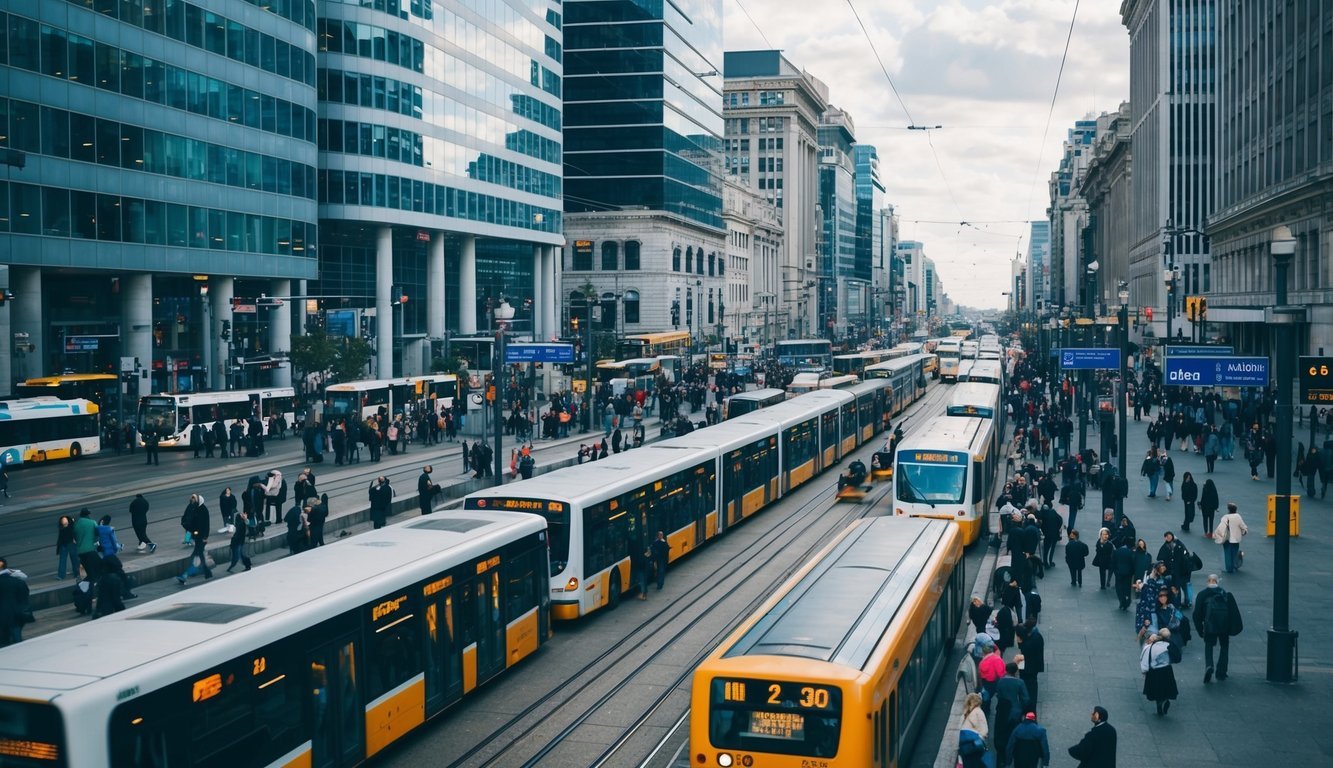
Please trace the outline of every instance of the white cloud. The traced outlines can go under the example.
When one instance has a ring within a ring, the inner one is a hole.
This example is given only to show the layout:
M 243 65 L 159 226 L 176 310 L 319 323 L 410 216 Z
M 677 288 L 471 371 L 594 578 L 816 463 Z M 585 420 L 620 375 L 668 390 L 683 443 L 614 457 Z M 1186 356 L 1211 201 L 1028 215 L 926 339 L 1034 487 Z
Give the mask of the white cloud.
M 1008 283 L 1010 258 L 1026 248 L 1027 220 L 1046 217 L 1048 174 L 1056 168 L 1067 129 L 1090 112 L 1114 110 L 1128 94 L 1128 37 L 1118 17 L 1118 3 L 1082 2 L 1047 139 L 1041 141 L 1075 0 L 853 0 L 915 123 L 946 126 L 930 134 L 903 130 L 909 121 L 893 95 L 846 0 L 740 0 L 773 46 L 829 86 L 833 102 L 853 115 L 858 140 L 878 147 L 887 196 L 902 216 L 904 237 L 921 240 L 938 266 L 946 290 L 955 301 L 974 306 L 1001 306 Z M 735 0 L 724 0 L 724 43 L 727 50 L 769 48 Z

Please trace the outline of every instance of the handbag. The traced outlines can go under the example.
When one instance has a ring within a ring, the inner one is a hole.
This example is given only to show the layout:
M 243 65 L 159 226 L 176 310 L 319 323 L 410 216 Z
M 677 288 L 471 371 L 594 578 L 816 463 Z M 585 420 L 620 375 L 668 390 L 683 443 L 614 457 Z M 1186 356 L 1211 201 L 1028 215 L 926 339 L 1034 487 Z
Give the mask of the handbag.
M 1194 571 L 1199 571 L 1203 569 L 1203 565 L 1201 557 L 1195 551 L 1190 553 L 1192 567 Z
M 35 623 L 36 619 L 30 607 L 25 607 L 20 611 L 18 616 L 20 624 L 28 624 Z

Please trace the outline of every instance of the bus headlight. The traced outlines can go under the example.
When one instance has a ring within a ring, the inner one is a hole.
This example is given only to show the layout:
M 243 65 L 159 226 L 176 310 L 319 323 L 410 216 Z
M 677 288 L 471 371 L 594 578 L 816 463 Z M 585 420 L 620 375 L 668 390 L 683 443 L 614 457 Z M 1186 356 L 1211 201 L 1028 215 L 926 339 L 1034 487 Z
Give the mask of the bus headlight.
M 717 761 L 722 768 L 728 768 L 733 765 L 733 757 L 728 753 L 719 753 Z
M 575 577 L 571 577 L 567 582 L 565 586 L 565 592 L 572 592 L 577 591 L 579 584 L 579 580 Z
M 957 511 L 957 516 L 959 517 L 963 517 L 966 515 L 966 511 L 962 509 L 961 509 Z
M 899 516 L 903 516 L 905 514 L 905 510 L 901 508 L 895 508 L 895 515 Z

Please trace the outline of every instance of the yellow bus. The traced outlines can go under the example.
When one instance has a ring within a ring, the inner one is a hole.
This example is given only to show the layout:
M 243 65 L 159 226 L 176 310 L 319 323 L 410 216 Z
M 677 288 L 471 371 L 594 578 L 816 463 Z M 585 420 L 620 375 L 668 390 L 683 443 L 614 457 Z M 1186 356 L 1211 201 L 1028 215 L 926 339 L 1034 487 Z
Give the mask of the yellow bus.
M 119 389 L 119 380 L 116 375 L 95 373 L 66 373 L 57 375 L 28 379 L 16 385 L 15 395 L 20 398 L 55 397 L 63 400 L 82 399 L 89 400 L 104 408 L 114 406 Z
M 17 400 L 0 401 L 0 465 L 7 467 L 64 458 L 76 459 L 82 456 L 97 453 L 100 449 L 100 431 L 99 408 L 96 403 L 84 399 L 60 400 L 53 397 L 43 397 Z
M 666 355 L 690 356 L 691 338 L 689 331 L 668 331 L 664 332 L 626 335 L 619 343 L 617 357 L 622 360 L 655 357 Z

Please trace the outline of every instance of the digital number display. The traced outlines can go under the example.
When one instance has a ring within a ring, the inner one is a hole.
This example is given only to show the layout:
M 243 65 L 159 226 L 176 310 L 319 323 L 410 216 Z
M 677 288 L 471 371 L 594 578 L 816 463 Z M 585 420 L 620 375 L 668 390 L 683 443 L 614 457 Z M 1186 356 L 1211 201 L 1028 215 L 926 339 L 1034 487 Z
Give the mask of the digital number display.
M 779 739 L 791 741 L 803 741 L 805 737 L 805 716 L 796 713 L 782 712 L 751 711 L 749 715 L 748 732 L 742 734 L 749 737 L 755 737 Z
M 917 451 L 911 453 L 912 461 L 927 463 L 965 463 L 965 455 L 961 453 L 951 452 L 931 452 Z
M 466 501 L 465 508 L 486 510 L 487 509 L 511 511 L 523 511 L 541 514 L 550 512 L 563 513 L 567 508 L 567 503 L 537 499 L 513 498 L 473 498 Z
M 946 410 L 946 415 L 953 416 L 974 416 L 986 418 L 993 418 L 994 413 L 992 408 L 972 405 L 956 405 L 950 406 Z
M 764 705 L 786 709 L 797 707 L 805 709 L 824 710 L 835 708 L 839 697 L 837 688 L 800 683 L 750 680 L 723 680 L 715 681 L 721 686 L 722 700 L 727 702 Z
M 193 685 L 192 694 L 192 701 L 197 703 L 205 701 L 218 695 L 222 690 L 222 679 L 220 673 L 216 673 L 196 681 Z
M 713 678 L 710 688 L 709 741 L 716 748 L 824 758 L 836 755 L 841 733 L 841 690 L 835 686 L 798 682 L 755 679 Z

